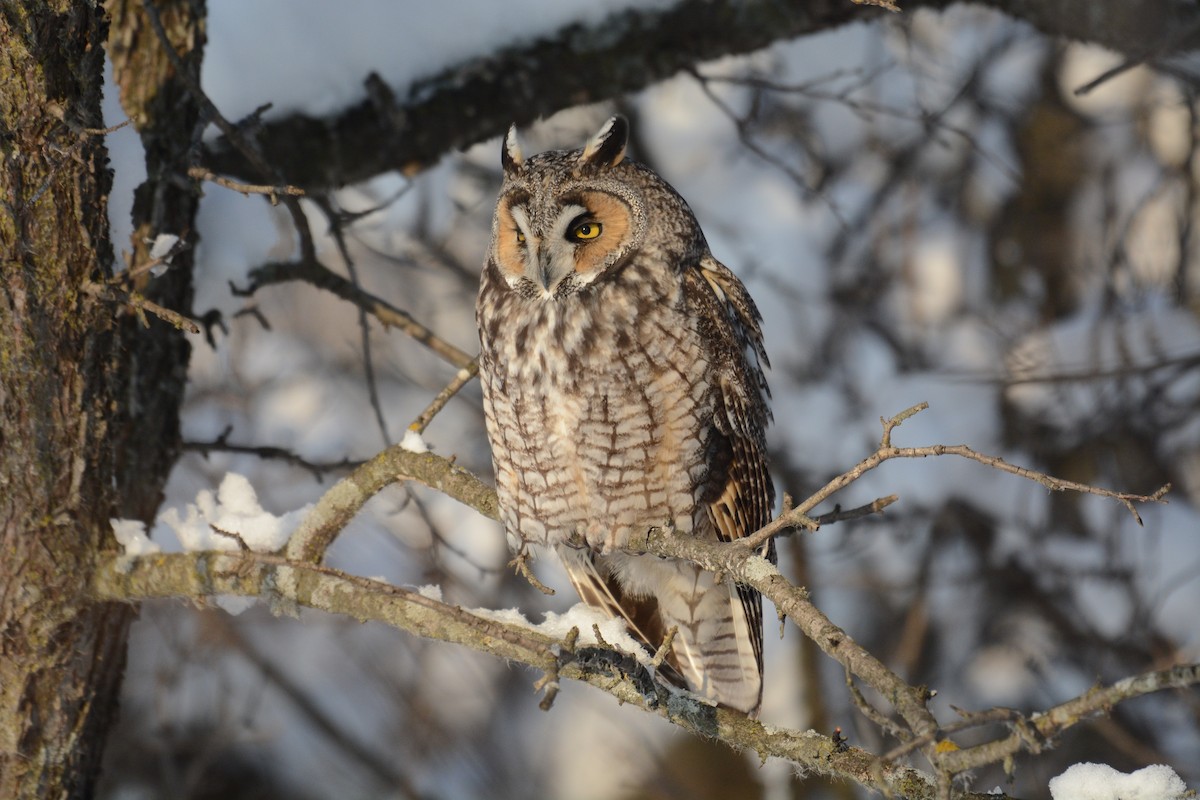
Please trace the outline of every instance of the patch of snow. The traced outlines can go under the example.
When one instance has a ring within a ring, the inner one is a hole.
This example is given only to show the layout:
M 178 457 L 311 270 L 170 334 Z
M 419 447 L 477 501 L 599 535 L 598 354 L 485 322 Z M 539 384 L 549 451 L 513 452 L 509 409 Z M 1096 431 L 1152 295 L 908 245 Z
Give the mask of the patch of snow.
M 429 448 L 420 433 L 411 429 L 407 429 L 400 444 L 401 448 L 407 451 L 417 453 L 425 453 L 429 452 Z
M 1163 765 L 1152 765 L 1128 774 L 1122 773 L 1107 765 L 1091 763 L 1080 763 L 1072 766 L 1063 773 L 1049 781 L 1049 789 L 1053 800 L 1183 800 L 1188 789 L 1182 779 L 1170 767 Z
M 263 553 L 275 552 L 284 546 L 309 510 L 308 506 L 278 516 L 264 510 L 259 503 L 254 488 L 244 476 L 231 472 L 224 477 L 216 494 L 206 489 L 199 492 L 194 503 L 188 503 L 182 514 L 178 508 L 170 508 L 159 515 L 158 522 L 173 530 L 185 551 L 231 551 L 241 549 L 243 543 L 251 551 Z
M 109 520 L 116 539 L 123 546 L 125 557 L 134 557 L 146 554 L 162 552 L 160 545 L 148 538 L 145 525 L 141 520 L 120 519 L 114 518 Z
M 440 586 L 432 584 L 424 585 L 417 588 L 417 593 L 421 596 L 439 602 L 443 602 L 443 593 Z
M 158 277 L 163 274 L 169 269 L 172 252 L 180 242 L 180 238 L 173 234 L 161 233 L 151 242 L 150 259 L 161 259 L 161 263 L 149 269 L 152 276 Z

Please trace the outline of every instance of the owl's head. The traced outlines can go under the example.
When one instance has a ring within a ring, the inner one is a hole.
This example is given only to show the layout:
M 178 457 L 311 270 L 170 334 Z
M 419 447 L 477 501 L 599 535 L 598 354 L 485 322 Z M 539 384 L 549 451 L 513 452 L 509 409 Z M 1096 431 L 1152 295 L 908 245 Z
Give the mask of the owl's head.
M 560 298 L 578 293 L 602 276 L 619 269 L 646 244 L 649 208 L 656 213 L 687 209 L 681 198 L 651 170 L 624 157 L 630 128 L 624 117 L 614 116 L 579 150 L 545 152 L 527 159 L 522 155 L 514 125 L 501 145 L 504 180 L 494 215 L 490 259 L 510 287 L 530 298 Z

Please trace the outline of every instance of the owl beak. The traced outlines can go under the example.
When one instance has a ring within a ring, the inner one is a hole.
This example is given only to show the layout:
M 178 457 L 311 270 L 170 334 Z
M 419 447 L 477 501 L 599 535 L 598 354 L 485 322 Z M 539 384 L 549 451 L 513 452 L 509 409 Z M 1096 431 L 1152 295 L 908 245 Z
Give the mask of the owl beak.
M 536 259 L 536 264 L 530 264 L 530 271 L 537 274 L 528 276 L 537 283 L 547 292 L 551 292 L 564 276 L 566 271 L 556 264 L 551 251 L 547 249 L 539 249 Z

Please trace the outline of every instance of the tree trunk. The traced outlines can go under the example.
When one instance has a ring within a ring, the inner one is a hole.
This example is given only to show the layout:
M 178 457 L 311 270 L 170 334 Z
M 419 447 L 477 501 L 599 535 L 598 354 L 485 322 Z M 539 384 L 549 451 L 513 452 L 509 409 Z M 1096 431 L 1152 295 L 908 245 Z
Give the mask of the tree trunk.
M 0 4 L 0 502 L 0 798 L 88 798 L 94 793 L 106 733 L 115 715 L 133 607 L 93 602 L 88 588 L 97 555 L 116 547 L 108 521 L 112 516 L 151 518 L 177 448 L 179 409 L 188 349 L 181 332 L 155 318 L 139 319 L 123 301 L 132 285 L 114 282 L 107 202 L 111 179 L 99 126 L 107 20 L 102 8 L 75 0 L 31 0 Z M 184 268 L 164 283 L 153 299 L 187 314 L 191 271 Z M 184 113 L 175 124 L 189 126 Z

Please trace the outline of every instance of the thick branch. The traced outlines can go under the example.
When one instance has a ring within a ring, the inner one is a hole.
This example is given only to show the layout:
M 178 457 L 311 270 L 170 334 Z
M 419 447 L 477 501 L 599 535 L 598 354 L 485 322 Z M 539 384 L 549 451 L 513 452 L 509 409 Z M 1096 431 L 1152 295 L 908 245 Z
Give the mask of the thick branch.
M 1128 699 L 1165 690 L 1190 688 L 1200 685 L 1200 663 L 1192 663 L 1123 679 L 1105 687 L 1096 687 L 1081 695 L 1041 713 L 1022 718 L 1011 724 L 1014 730 L 1008 737 L 972 747 L 947 753 L 942 757 L 939 766 L 955 775 L 986 764 L 996 763 L 1022 750 L 1038 753 L 1044 744 L 1065 730 L 1092 716 L 1107 714 L 1113 706 Z
M 431 453 L 415 453 L 396 445 L 381 452 L 330 488 L 321 498 L 293 535 L 287 547 L 287 554 L 293 560 L 313 564 L 321 562 L 327 548 L 346 525 L 369 499 L 389 484 L 407 480 L 414 480 L 454 498 L 493 519 L 499 517 L 495 492 L 471 473 L 454 465 L 453 461 Z
M 817 733 L 768 728 L 738 712 L 709 706 L 655 683 L 647 696 L 647 686 L 633 677 L 559 655 L 563 643 L 530 628 L 492 620 L 408 590 L 326 568 L 248 552 L 207 553 L 153 554 L 130 561 L 115 556 L 101 563 L 93 583 L 93 593 L 100 600 L 127 601 L 168 597 L 201 599 L 221 594 L 267 597 L 364 621 L 378 621 L 422 637 L 454 643 L 565 678 L 585 682 L 613 695 L 619 701 L 659 715 L 687 730 L 756 752 L 762 758 L 773 756 L 786 759 L 816 774 L 852 780 L 878 791 L 917 800 L 933 800 L 933 781 L 915 768 L 881 763 L 874 755 Z M 977 800 L 987 795 L 963 795 Z
M 359 182 L 390 170 L 412 175 L 450 152 L 499 134 L 512 123 L 525 124 L 564 108 L 609 99 L 664 79 L 693 64 L 727 55 L 757 51 L 777 40 L 819 31 L 879 13 L 841 0 L 789 3 L 766 0 L 737 1 L 685 0 L 667 9 L 617 11 L 594 25 L 570 25 L 553 34 L 459 64 L 395 93 L 374 75 L 367 81 L 369 98 L 327 119 L 296 115 L 265 124 L 258 135 L 263 149 L 282 170 L 287 182 L 313 190 Z M 218 173 L 257 179 L 257 173 L 222 139 L 206 157 L 207 166 Z
M 668 9 L 618 11 L 590 26 L 572 24 L 549 36 L 501 49 L 493 54 L 466 61 L 408 87 L 390 88 L 375 74 L 366 79 L 368 99 L 325 119 L 298 114 L 264 124 L 258 137 L 288 182 L 313 190 L 336 188 L 393 170 L 412 175 L 446 154 L 500 134 L 512 123 L 524 124 L 568 107 L 605 100 L 643 88 L 699 63 L 727 55 L 753 52 L 774 43 L 872 18 L 883 12 L 844 0 L 817 0 L 813 2 L 685 0 Z M 1163 0 L 1129 3 L 1124 0 L 988 0 L 983 4 L 1030 23 L 1047 34 L 1100 43 L 1137 61 L 1195 47 L 1200 10 L 1192 5 Z M 207 153 L 206 165 L 215 172 L 256 180 L 261 177 L 224 138 Z M 946 0 L 900 3 L 903 12 L 948 6 Z

